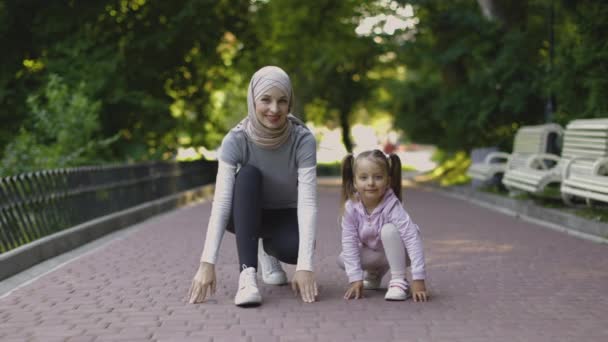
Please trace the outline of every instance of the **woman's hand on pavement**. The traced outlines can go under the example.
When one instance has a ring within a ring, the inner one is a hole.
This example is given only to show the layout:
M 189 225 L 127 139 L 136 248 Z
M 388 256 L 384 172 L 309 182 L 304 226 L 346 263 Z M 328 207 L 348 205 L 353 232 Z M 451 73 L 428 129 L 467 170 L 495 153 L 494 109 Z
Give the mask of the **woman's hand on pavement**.
M 295 295 L 300 294 L 303 301 L 307 303 L 311 303 L 316 301 L 316 296 L 318 296 L 318 288 L 316 283 L 314 279 L 314 273 L 311 271 L 300 270 L 295 272 L 291 285 Z
M 189 299 L 189 303 L 194 304 L 203 302 L 215 293 L 216 287 L 216 278 L 214 264 L 207 263 L 205 262 L 201 262 L 198 270 L 194 278 L 188 295 Z

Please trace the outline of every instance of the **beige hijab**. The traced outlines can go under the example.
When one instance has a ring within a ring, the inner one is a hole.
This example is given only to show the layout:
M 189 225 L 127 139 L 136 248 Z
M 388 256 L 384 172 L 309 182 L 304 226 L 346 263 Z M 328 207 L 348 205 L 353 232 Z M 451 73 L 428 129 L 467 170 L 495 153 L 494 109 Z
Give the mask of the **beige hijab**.
M 294 102 L 294 98 L 290 79 L 286 72 L 280 68 L 275 66 L 267 66 L 258 70 L 252 77 L 248 89 L 247 97 L 248 109 L 248 115 L 235 128 L 244 130 L 247 136 L 258 146 L 269 149 L 275 149 L 282 145 L 288 138 L 291 132 L 293 124 L 305 126 L 303 122 L 291 114 Z M 285 125 L 277 129 L 271 129 L 262 125 L 255 113 L 255 100 L 271 87 L 276 87 L 289 97 L 289 113 Z

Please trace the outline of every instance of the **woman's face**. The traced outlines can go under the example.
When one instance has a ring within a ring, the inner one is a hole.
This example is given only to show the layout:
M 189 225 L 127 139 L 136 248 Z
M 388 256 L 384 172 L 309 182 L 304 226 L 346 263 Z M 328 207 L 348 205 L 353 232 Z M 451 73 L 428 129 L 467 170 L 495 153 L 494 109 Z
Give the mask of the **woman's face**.
M 289 96 L 276 87 L 271 87 L 259 96 L 255 101 L 255 113 L 258 119 L 266 128 L 273 129 L 281 128 L 286 122 L 289 109 Z

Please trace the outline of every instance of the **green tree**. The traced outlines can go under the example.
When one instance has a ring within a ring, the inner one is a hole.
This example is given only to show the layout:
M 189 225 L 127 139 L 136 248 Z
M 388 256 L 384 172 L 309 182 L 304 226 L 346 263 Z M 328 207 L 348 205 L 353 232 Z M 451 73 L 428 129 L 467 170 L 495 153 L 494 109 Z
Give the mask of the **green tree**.
M 476 3 L 461 1 L 412 1 L 419 22 L 412 39 L 403 44 L 398 53 L 408 70 L 408 76 L 401 89 L 404 95 L 398 121 L 408 132 L 415 141 L 431 143 L 449 151 L 468 149 L 481 145 L 498 145 L 507 148 L 518 125 L 541 123 L 544 118 L 544 95 L 541 86 L 543 78 L 542 50 L 545 28 L 539 21 L 540 13 L 527 6 L 511 6 L 503 9 L 501 16 L 505 20 L 490 20 L 484 17 Z
M 0 151 L 12 152 L 5 147 L 13 141 L 34 141 L 19 132 L 31 132 L 38 117 L 29 115 L 28 96 L 42 92 L 54 73 L 71 89 L 78 89 L 92 103 L 98 103 L 98 129 L 94 135 L 101 140 L 121 135 L 119 140 L 105 148 L 102 159 L 116 161 L 173 158 L 179 147 L 199 146 L 216 147 L 226 130 L 245 115 L 247 81 L 256 68 L 270 64 L 282 66 L 292 77 L 297 99 L 295 113 L 303 116 L 310 107 L 316 123 L 337 122 L 343 129 L 345 147 L 352 148 L 349 130 L 358 113 L 393 113 L 397 124 L 413 141 L 433 143 L 450 152 L 487 144 L 509 149 L 514 132 L 520 125 L 543 123 L 546 100 L 553 93 L 557 100 L 556 120 L 563 124 L 577 117 L 604 116 L 607 108 L 605 75 L 607 50 L 603 37 L 608 4 L 596 1 L 521 0 L 509 2 L 494 0 L 414 0 L 382 1 L 360 0 L 303 2 L 294 0 L 179 0 L 168 2 L 141 0 L 105 0 L 49 2 L 30 0 L 7 0 L 0 3 L 0 83 Z M 396 4 L 413 6 L 416 24 L 393 33 L 380 29 L 396 9 Z M 360 22 L 376 15 L 385 15 L 370 35 L 355 32 Z M 550 6 L 555 9 L 555 53 L 552 65 L 549 52 Z
M 297 92 L 296 112 L 302 113 L 306 105 L 311 103 L 322 104 L 327 107 L 317 119 L 321 121 L 337 119 L 343 131 L 343 141 L 346 148 L 352 150 L 350 131 L 352 113 L 356 104 L 366 101 L 374 82 L 367 77 L 367 73 L 376 65 L 378 55 L 383 51 L 373 42 L 371 37 L 358 36 L 355 31 L 358 24 L 370 2 L 358 0 L 340 1 L 326 0 L 311 2 L 305 2 L 293 0 L 274 0 L 266 2 L 255 1 L 251 20 L 254 30 L 253 36 L 242 37 L 245 47 L 244 58 L 247 58 L 249 66 L 256 66 L 275 64 L 284 68 L 291 76 Z
M 249 1 L 182 0 L 167 2 L 140 0 L 95 0 L 84 2 L 50 2 L 26 1 L 4 1 L 0 7 L 0 18 L 6 19 L 0 27 L 1 41 L 7 49 L 3 54 L 0 81 L 0 117 L 11 124 L 1 132 L 0 147 L 10 141 L 23 122 L 26 113 L 25 100 L 32 90 L 42 87 L 48 74 L 59 74 L 69 84 L 77 84 L 83 80 L 91 97 L 100 101 L 100 116 L 101 134 L 109 137 L 121 132 L 122 140 L 111 147 L 112 156 L 118 160 L 171 158 L 179 145 L 205 144 L 216 128 L 203 124 L 209 119 L 205 110 L 213 90 L 222 88 L 226 80 L 223 71 L 226 67 L 218 48 L 228 33 L 238 34 L 246 28 Z
M 554 25 L 556 46 L 554 67 L 549 76 L 551 89 L 555 95 L 557 104 L 556 120 L 564 125 L 573 118 L 608 117 L 608 80 L 605 76 L 608 72 L 608 47 L 604 33 L 608 31 L 608 23 L 605 19 L 608 15 L 608 3 L 595 1 L 580 1 L 564 0 L 556 4 L 556 15 L 557 21 Z
M 98 118 L 100 106 L 99 101 L 91 101 L 85 92 L 85 85 L 82 83 L 76 87 L 69 87 L 58 75 L 51 75 L 47 84 L 40 94 L 29 95 L 27 102 L 31 115 L 26 126 L 21 128 L 15 140 L 8 144 L 1 162 L 0 175 L 5 176 L 44 169 L 50 169 L 76 166 L 95 161 L 102 162 L 103 150 L 118 138 L 117 136 L 105 139 L 96 138 L 100 127 Z

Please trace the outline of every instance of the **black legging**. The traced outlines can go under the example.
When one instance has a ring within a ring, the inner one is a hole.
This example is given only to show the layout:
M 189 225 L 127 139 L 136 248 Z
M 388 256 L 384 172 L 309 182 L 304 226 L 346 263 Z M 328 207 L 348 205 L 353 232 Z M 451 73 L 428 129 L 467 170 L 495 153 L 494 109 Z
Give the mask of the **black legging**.
M 231 221 L 226 230 L 235 233 L 239 259 L 239 272 L 243 266 L 257 268 L 258 239 L 262 238 L 265 252 L 283 262 L 296 265 L 299 245 L 299 233 L 296 208 L 274 209 L 261 209 L 261 200 L 262 178 L 260 170 L 250 165 L 241 168 L 236 176 L 233 198 Z

